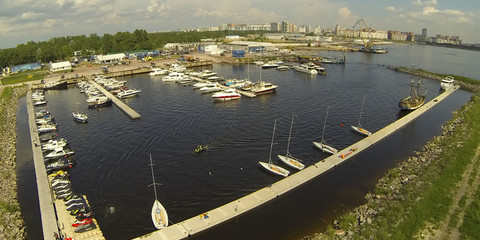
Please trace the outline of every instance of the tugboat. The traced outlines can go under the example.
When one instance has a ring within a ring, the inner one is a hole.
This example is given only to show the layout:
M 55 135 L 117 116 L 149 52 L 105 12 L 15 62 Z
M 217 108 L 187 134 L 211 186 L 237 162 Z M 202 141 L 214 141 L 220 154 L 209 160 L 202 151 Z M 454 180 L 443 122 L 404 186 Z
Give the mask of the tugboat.
M 419 79 L 417 83 L 415 83 L 414 79 L 412 79 L 410 85 L 409 96 L 406 97 L 402 99 L 399 103 L 399 108 L 402 110 L 410 110 L 408 111 L 414 110 L 422 106 L 425 102 L 427 92 L 426 90 L 424 94 L 419 94 L 420 89 L 421 87 L 421 83 Z

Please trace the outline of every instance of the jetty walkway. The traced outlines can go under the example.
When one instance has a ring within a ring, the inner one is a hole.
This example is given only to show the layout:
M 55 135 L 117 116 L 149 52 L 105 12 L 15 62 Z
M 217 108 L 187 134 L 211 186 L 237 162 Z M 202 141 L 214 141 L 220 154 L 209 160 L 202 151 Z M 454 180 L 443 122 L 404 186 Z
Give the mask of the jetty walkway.
M 421 107 L 369 136 L 326 158 L 318 162 L 279 181 L 246 196 L 209 211 L 172 225 L 168 227 L 137 238 L 142 240 L 165 239 L 183 239 L 200 232 L 208 229 L 264 204 L 315 178 L 336 166 L 348 160 L 402 128 L 439 103 L 460 87 L 456 86 L 453 88 L 448 89 L 432 100 L 426 103 Z
M 122 101 L 116 97 L 97 83 L 96 82 L 91 80 L 92 79 L 88 79 L 88 82 L 93 85 L 98 89 L 106 96 L 111 99 L 114 104 L 118 107 L 132 119 L 136 119 L 141 117 L 141 115 L 139 114 Z
M 32 97 L 31 86 L 29 83 L 26 100 L 31 142 L 38 194 L 41 219 L 43 236 L 43 239 L 50 240 L 56 240 L 54 235 L 56 232 L 60 236 L 68 236 L 77 239 L 100 240 L 104 240 L 105 239 L 95 218 L 93 220 L 97 227 L 97 228 L 84 233 L 74 233 L 75 228 L 71 225 L 76 221 L 75 216 L 69 215 L 63 200 L 55 198 L 51 186 L 51 178 L 47 174 L 39 137 L 35 120 L 35 114 Z

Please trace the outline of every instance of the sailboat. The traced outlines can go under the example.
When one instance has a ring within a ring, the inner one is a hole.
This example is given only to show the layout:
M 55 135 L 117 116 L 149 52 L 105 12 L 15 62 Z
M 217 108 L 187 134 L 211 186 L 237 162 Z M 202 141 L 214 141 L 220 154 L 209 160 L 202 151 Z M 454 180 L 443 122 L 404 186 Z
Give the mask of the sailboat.
M 420 89 L 421 87 L 421 83 L 419 79 L 417 84 L 416 85 L 413 78 L 410 85 L 409 95 L 401 100 L 399 103 L 399 108 L 402 110 L 414 110 L 422 106 L 425 102 L 427 92 L 426 90 L 424 94 L 419 94 Z
M 260 67 L 260 77 L 258 82 L 254 84 L 251 90 L 255 95 L 259 95 L 264 94 L 275 92 L 275 91 L 278 86 L 271 83 L 262 81 L 262 67 Z M 262 52 L 260 50 L 260 57 Z
M 327 145 L 325 139 L 324 141 L 324 136 L 326 125 L 328 114 L 329 107 L 327 107 L 327 111 L 326 114 L 323 128 L 322 132 L 322 136 L 320 142 L 313 142 L 314 146 L 323 151 L 331 154 L 334 154 L 338 152 L 338 150 L 331 146 Z
M 76 109 L 77 111 L 72 113 L 72 115 L 75 121 L 83 123 L 86 123 L 88 120 L 88 116 L 85 114 L 80 113 L 78 110 L 78 102 L 77 105 Z
M 305 166 L 300 160 L 292 156 L 289 151 L 290 142 L 293 125 L 294 115 L 292 115 L 292 117 L 289 135 L 286 153 L 285 156 L 281 155 L 277 155 L 280 160 L 284 163 L 290 167 L 300 170 L 302 170 Z
M 150 164 L 152 176 L 152 180 L 153 182 L 150 186 L 154 185 L 153 186 L 154 188 L 155 200 L 152 207 L 151 214 L 152 220 L 154 224 L 154 225 L 157 229 L 161 229 L 167 227 L 168 225 L 168 216 L 166 211 L 162 204 L 158 201 L 157 196 L 156 185 L 158 185 L 155 181 L 152 159 L 151 154 L 150 155 Z
M 274 125 L 272 136 L 271 144 L 270 149 L 269 159 L 268 163 L 259 161 L 260 166 L 261 166 L 270 172 L 278 175 L 286 177 L 289 175 L 289 171 L 272 163 L 271 155 L 272 153 L 273 143 L 277 120 L 275 120 Z
M 363 111 L 365 101 L 366 97 L 365 95 L 364 97 L 360 113 L 358 125 L 356 126 L 351 126 L 351 129 L 358 133 L 368 136 L 372 135 L 373 134 L 369 131 L 361 127 L 361 118 Z

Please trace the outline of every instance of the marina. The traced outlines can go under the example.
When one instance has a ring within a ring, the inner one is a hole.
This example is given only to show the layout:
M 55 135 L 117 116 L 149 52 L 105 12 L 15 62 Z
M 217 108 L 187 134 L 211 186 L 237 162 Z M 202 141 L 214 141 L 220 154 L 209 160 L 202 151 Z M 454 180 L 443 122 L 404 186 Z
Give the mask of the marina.
M 144 172 L 145 164 L 136 164 L 135 160 L 149 158 L 144 152 L 154 152 L 163 167 L 159 168 L 162 194 L 158 198 L 165 207 L 174 226 L 189 218 L 204 218 L 203 222 L 212 224 L 217 221 L 211 210 L 242 198 L 278 180 L 279 176 L 272 176 L 258 169 L 258 165 L 251 161 L 266 159 L 272 118 L 279 118 L 278 129 L 278 145 L 273 148 L 274 152 L 285 153 L 289 126 L 293 107 L 297 105 L 299 118 L 295 124 L 291 149 L 307 166 L 301 172 L 292 171 L 291 177 L 308 169 L 326 156 L 312 146 L 312 141 L 320 137 L 323 121 L 318 120 L 325 114 L 326 104 L 333 100 L 324 91 L 331 91 L 331 83 L 335 80 L 338 88 L 351 83 L 350 79 L 357 79 L 350 71 L 343 73 L 340 66 L 328 67 L 329 75 L 314 78 L 294 71 L 264 71 L 263 79 L 279 85 L 277 93 L 213 104 L 211 95 L 194 94 L 190 88 L 177 84 L 164 84 L 140 75 L 127 81 L 130 87 L 142 90 L 142 97 L 126 99 L 126 103 L 142 115 L 142 121 L 125 121 L 123 113 L 116 108 L 103 108 L 96 111 L 88 110 L 89 124 L 72 126 L 63 119 L 73 122 L 70 109 L 67 119 L 62 113 L 63 105 L 70 105 L 71 110 L 76 106 L 63 99 L 79 90 L 70 88 L 64 92 L 49 93 L 47 108 L 54 113 L 61 127 L 62 134 L 75 145 L 76 155 L 82 155 L 82 172 L 78 169 L 74 178 L 83 180 L 80 188 L 88 195 L 93 208 L 103 216 L 98 222 L 108 237 L 127 239 L 151 232 L 152 224 L 148 218 L 144 220 L 131 215 L 125 217 L 126 212 L 135 212 L 148 217 L 151 209 L 143 210 L 136 206 L 125 207 L 121 202 L 139 201 L 139 206 L 151 204 L 151 189 L 123 193 L 119 193 L 129 179 L 144 187 L 151 181 L 147 176 L 132 175 L 133 172 Z M 362 95 L 370 93 L 357 83 L 359 91 L 348 89 L 353 101 L 337 101 L 330 110 L 329 125 L 325 134 L 327 142 L 344 150 L 362 138 L 352 133 L 347 127 L 339 128 L 339 121 L 346 124 L 357 121 Z M 387 102 L 385 97 L 367 101 L 365 114 L 361 123 L 375 134 L 387 122 L 396 121 L 398 108 L 396 104 L 404 92 L 392 96 L 392 102 Z M 310 95 L 298 95 L 290 94 L 310 88 L 317 96 L 327 96 L 320 112 L 312 110 L 310 103 L 298 99 L 315 99 Z M 242 74 L 236 66 L 215 65 L 213 70 L 229 79 L 229 71 L 239 79 Z M 191 175 L 185 180 L 197 183 L 191 187 L 183 185 L 184 181 L 172 183 L 171 179 L 180 180 L 173 173 L 186 173 Z M 80 139 L 93 141 L 80 131 L 96 132 L 95 146 Z M 438 82 L 433 84 L 427 81 L 425 85 L 430 88 L 429 101 L 437 94 L 431 88 L 439 89 Z M 208 145 L 208 149 L 198 155 L 191 154 L 197 144 Z M 152 133 L 148 132 L 154 122 L 163 124 L 161 128 Z M 98 142 L 118 141 L 121 146 L 98 145 Z M 354 156 L 359 160 L 357 152 L 341 152 L 348 157 Z M 379 123 L 371 120 L 381 112 L 383 117 Z M 186 191 L 178 192 L 172 191 L 174 186 L 182 186 Z M 133 133 L 135 142 L 121 137 Z M 406 79 L 402 74 L 393 73 L 395 79 Z M 325 178 L 330 178 L 332 171 L 319 179 L 315 184 Z M 115 206 L 116 214 L 104 210 Z M 96 181 L 88 180 L 91 175 L 99 176 Z M 133 229 L 129 228 L 132 223 L 142 227 Z M 380 96 L 392 95 L 377 90 Z M 381 70 L 371 73 L 379 78 Z M 204 202 L 200 199 L 212 199 L 211 203 Z M 333 172 L 347 168 L 345 164 Z M 185 117 L 174 116 L 181 111 Z M 383 81 L 382 84 L 389 84 L 395 81 Z M 220 197 L 211 197 L 217 193 L 222 193 Z M 339 100 L 342 92 L 336 92 Z M 253 157 L 252 153 L 258 153 L 259 157 Z M 104 182 L 103 186 L 98 185 L 97 181 Z M 221 184 L 214 188 L 216 180 Z M 234 156 L 226 161 L 225 156 Z M 229 116 L 235 114 L 236 121 Z M 86 149 L 92 149 L 90 153 L 85 153 Z M 284 80 L 277 74 L 284 74 Z M 407 86 L 405 81 L 399 86 Z M 353 68 L 350 62 L 347 67 Z M 171 145 L 172 140 L 177 146 Z M 144 101 L 150 102 L 145 106 Z M 349 76 L 342 79 L 345 74 Z

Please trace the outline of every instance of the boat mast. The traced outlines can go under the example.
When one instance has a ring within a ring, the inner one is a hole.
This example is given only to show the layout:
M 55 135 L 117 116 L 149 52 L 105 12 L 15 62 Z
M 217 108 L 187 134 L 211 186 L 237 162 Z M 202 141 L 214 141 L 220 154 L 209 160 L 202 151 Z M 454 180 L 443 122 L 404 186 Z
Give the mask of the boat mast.
M 321 142 L 323 143 L 325 142 L 324 138 L 324 134 L 326 127 L 327 118 L 328 116 L 329 106 L 327 106 L 327 109 L 325 118 L 322 132 Z
M 270 149 L 269 158 L 269 164 L 272 164 L 271 154 L 272 154 L 273 143 L 274 137 L 276 126 L 277 119 L 275 119 L 273 131 L 272 136 Z
M 292 118 L 290 128 L 289 136 L 287 146 L 286 155 L 284 156 L 289 157 L 290 155 L 289 150 L 291 135 L 293 126 L 293 122 L 295 115 L 294 113 L 292 116 Z
M 363 111 L 365 101 L 366 97 L 365 95 L 363 100 L 361 109 L 359 118 L 358 127 L 361 127 L 361 119 Z
M 150 164 L 152 176 L 152 181 L 154 182 L 150 185 L 149 186 L 153 185 L 154 188 L 155 200 L 158 200 L 157 197 L 156 187 L 157 183 L 155 181 L 153 168 L 152 157 L 150 153 Z

